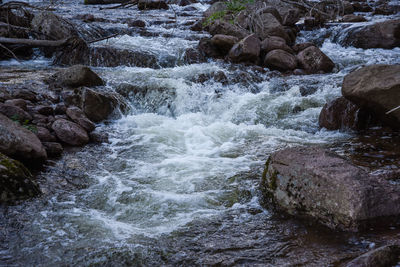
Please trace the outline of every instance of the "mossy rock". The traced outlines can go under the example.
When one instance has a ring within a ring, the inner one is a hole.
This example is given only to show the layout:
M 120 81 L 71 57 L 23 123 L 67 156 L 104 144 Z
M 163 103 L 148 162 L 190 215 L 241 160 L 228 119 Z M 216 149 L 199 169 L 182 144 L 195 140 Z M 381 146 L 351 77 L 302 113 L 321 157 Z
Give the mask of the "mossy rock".
M 11 202 L 17 200 L 24 199 L 38 195 L 40 192 L 39 186 L 32 180 L 33 178 L 32 174 L 29 171 L 23 164 L 0 153 L 0 202 Z

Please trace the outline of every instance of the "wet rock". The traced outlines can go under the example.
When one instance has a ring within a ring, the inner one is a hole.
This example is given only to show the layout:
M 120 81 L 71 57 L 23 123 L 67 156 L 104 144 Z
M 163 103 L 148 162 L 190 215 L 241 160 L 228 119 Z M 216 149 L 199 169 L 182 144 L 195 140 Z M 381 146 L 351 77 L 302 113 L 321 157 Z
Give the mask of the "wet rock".
M 94 143 L 109 143 L 108 134 L 103 132 L 97 132 L 96 130 L 90 133 L 89 134 L 90 140 Z
M 0 202 L 11 202 L 17 200 L 24 199 L 35 196 L 41 193 L 40 188 L 33 179 L 33 177 L 27 168 L 23 164 L 16 160 L 10 158 L 1 153 L 0 154 Z
M 222 20 L 215 20 L 209 27 L 209 32 L 211 35 L 215 35 L 219 34 L 237 37 L 237 38 L 242 39 L 249 35 L 250 33 L 246 30 L 239 27 L 228 22 L 226 22 Z
M 270 51 L 278 49 L 283 50 L 287 52 L 292 54 L 293 52 L 293 50 L 287 45 L 285 40 L 283 38 L 275 36 L 272 36 L 265 39 L 261 42 L 261 52 L 266 53 L 270 52 Z
M 69 107 L 66 111 L 66 113 L 71 120 L 78 124 L 88 132 L 90 132 L 94 130 L 96 126 L 95 125 L 93 122 L 88 119 L 82 110 L 77 107 Z
M 57 104 L 54 109 L 54 113 L 57 115 L 61 115 L 66 113 L 67 107 L 66 108 L 65 104 L 61 103 L 59 104 Z
M 16 106 L 11 105 L 3 104 L 0 103 L 0 113 L 1 113 L 9 118 L 14 121 L 16 121 L 22 123 L 30 122 L 33 119 L 32 116 L 21 108 Z
M 238 43 L 233 46 L 229 52 L 229 57 L 231 61 L 236 63 L 241 62 L 246 62 L 257 63 L 259 59 L 260 51 L 260 41 L 256 35 L 252 34 L 243 39 Z
M 75 28 L 73 23 L 66 19 L 58 16 L 51 12 L 46 11 L 42 11 L 35 14 L 33 19 L 31 23 L 31 26 L 34 31 L 39 32 L 43 34 L 43 38 L 48 39 L 50 38 L 55 40 L 59 40 L 72 37 L 73 36 L 78 36 L 78 33 Z
M 131 20 L 133 21 L 128 21 L 128 26 L 131 27 L 137 27 L 142 28 L 146 26 L 146 23 L 142 20 Z
M 318 89 L 317 87 L 305 86 L 301 86 L 299 89 L 301 96 L 306 96 L 314 94 Z
M 297 53 L 298 53 L 311 46 L 315 46 L 315 44 L 310 42 L 305 42 L 307 43 L 302 43 L 296 44 L 291 48 Z
M 54 110 L 52 106 L 40 105 L 38 106 L 36 106 L 35 109 L 36 112 L 43 115 L 52 115 L 54 114 Z
M 263 40 L 270 36 L 277 36 L 282 38 L 288 43 L 292 42 L 291 41 L 291 40 L 283 25 L 281 23 L 272 13 L 268 12 L 269 13 L 261 13 L 251 24 L 255 25 L 254 32 L 261 40 Z
M 210 38 L 204 37 L 206 38 L 202 38 L 199 42 L 198 49 L 202 56 L 205 57 L 219 58 L 224 56 L 216 46 L 211 42 L 211 38 Z
M 345 31 L 340 43 L 344 46 L 353 46 L 359 48 L 367 49 L 372 48 L 379 48 L 390 49 L 400 46 L 400 18 L 395 20 L 389 20 L 382 22 L 380 22 L 370 25 L 355 27 Z
M 329 150 L 317 147 L 295 147 L 286 149 L 273 153 L 267 161 L 262 180 L 261 189 L 266 199 L 271 200 L 276 207 L 298 217 L 310 218 L 333 229 L 339 229 L 353 231 L 362 230 L 377 224 L 390 224 L 396 222 L 400 213 L 400 188 L 384 180 L 379 180 L 371 176 L 364 170 L 350 163 Z
M 9 105 L 16 106 L 24 110 L 25 111 L 27 111 L 27 102 L 23 99 L 12 99 L 5 101 L 4 104 Z
M 66 106 L 80 106 L 82 101 L 82 99 L 81 90 L 77 89 L 73 90 L 63 90 L 61 93 L 62 98 Z M 59 108 L 60 114 L 65 114 L 66 110 L 66 108 L 64 112 L 62 112 L 63 108 L 62 106 L 60 107 Z
M 214 46 L 218 48 L 221 53 L 222 54 L 227 55 L 230 50 L 233 46 L 235 44 L 240 41 L 239 40 L 237 37 L 219 34 L 218 34 L 216 35 L 215 35 L 211 38 L 211 42 Z
M 398 129 L 400 120 L 400 109 L 389 114 L 384 114 L 400 105 L 398 101 L 400 98 L 400 65 L 369 65 L 371 66 L 364 67 L 352 72 L 345 76 L 342 87 L 342 95 L 360 107 L 364 107 L 370 109 L 385 123 Z
M 97 19 L 93 16 L 95 15 L 89 14 L 85 14 L 81 15 L 77 15 L 76 18 L 80 19 L 85 22 L 93 22 Z
M 315 17 L 305 17 L 304 20 L 304 25 L 307 31 L 308 30 L 312 30 L 312 29 L 320 27 L 324 25 L 325 21 L 325 20 L 318 16 L 313 16 Z
M 129 0 L 84 0 L 84 4 L 86 5 L 103 4 L 113 4 L 120 3 L 129 2 Z
M 52 142 L 56 141 L 56 139 L 50 132 L 47 128 L 42 127 L 38 126 L 35 134 L 36 134 L 37 138 L 38 137 L 40 141 L 45 142 Z
M 124 49 L 120 49 L 111 47 L 95 47 L 90 49 L 90 55 L 88 60 L 86 63 L 92 66 L 99 66 L 112 67 L 124 65 L 127 66 L 145 67 L 154 68 L 159 68 L 159 66 L 155 55 L 149 53 L 144 51 L 132 51 Z
M 165 9 L 165 10 L 169 9 L 169 7 L 167 3 L 163 0 L 139 0 L 137 6 L 139 10 L 159 9 Z
M 51 76 L 50 81 L 54 81 L 54 83 L 63 86 L 73 87 L 88 86 L 88 87 L 95 86 L 99 86 L 104 84 L 104 81 L 94 72 L 88 67 L 81 65 L 76 65 L 71 67 L 61 70 Z
M 320 71 L 327 72 L 331 72 L 333 69 L 335 65 L 330 58 L 323 53 L 319 48 L 314 46 L 310 46 L 302 51 L 297 55 L 298 62 L 300 67 L 310 73 L 317 73 Z
M 350 15 L 346 15 L 342 17 L 341 21 L 344 22 L 349 22 L 354 23 L 359 22 L 363 22 L 367 21 L 364 16 L 359 15 L 349 14 Z
M 22 99 L 33 102 L 35 102 L 39 99 L 37 99 L 37 94 L 34 92 L 30 90 L 26 89 L 16 89 L 18 90 L 13 90 L 11 94 L 13 98 L 17 98 Z
M 270 51 L 270 52 L 265 56 L 264 63 L 268 68 L 283 71 L 294 70 L 297 66 L 297 60 L 295 56 L 291 54 L 286 51 L 278 49 Z
M 354 11 L 355 12 L 369 12 L 373 11 L 372 7 L 370 6 L 369 5 L 369 4 L 365 2 L 366 3 L 358 2 L 354 2 L 352 3 Z
M 46 152 L 41 143 L 34 133 L 9 119 L 5 115 L 0 114 L 0 151 L 6 155 L 17 159 L 27 163 L 35 164 L 36 163 L 40 164 L 44 162 L 47 157 Z
M 60 140 L 65 143 L 72 146 L 82 146 L 88 143 L 89 139 L 87 132 L 80 126 L 77 124 L 73 122 L 63 119 L 58 119 L 52 124 L 52 128 Z
M 185 6 L 197 3 L 199 2 L 196 0 L 180 0 L 178 4 L 180 6 Z
M 44 146 L 49 157 L 57 157 L 61 156 L 63 152 L 63 148 L 61 144 L 56 142 L 43 142 L 43 146 Z
M 193 64 L 203 62 L 205 62 L 205 58 L 204 57 L 198 49 L 193 48 L 190 48 L 186 49 L 184 54 L 183 59 L 186 64 Z
M 117 105 L 117 100 L 113 97 L 107 94 L 99 92 L 94 91 L 88 88 L 86 88 L 83 94 L 82 103 L 82 109 L 87 117 L 94 122 L 99 122 L 103 120 L 108 118 L 114 110 Z
M 373 250 L 366 253 L 358 257 L 350 262 L 346 264 L 346 267 L 379 267 L 394 266 L 399 261 L 400 253 L 400 245 L 387 245 Z
M 334 100 L 329 103 L 325 104 L 321 111 L 319 118 L 319 126 L 325 128 L 329 130 L 360 130 L 365 129 L 373 124 L 374 120 L 371 113 L 366 109 L 361 109 L 353 103 L 343 97 L 341 97 Z

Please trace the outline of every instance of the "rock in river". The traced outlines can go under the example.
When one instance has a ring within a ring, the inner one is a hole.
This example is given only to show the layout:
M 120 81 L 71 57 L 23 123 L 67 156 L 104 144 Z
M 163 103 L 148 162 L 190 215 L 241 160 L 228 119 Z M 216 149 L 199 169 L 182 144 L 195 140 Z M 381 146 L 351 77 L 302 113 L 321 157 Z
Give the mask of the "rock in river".
M 372 177 L 364 170 L 350 163 L 329 150 L 317 147 L 295 147 L 286 149 L 273 153 L 267 161 L 261 184 L 261 189 L 265 197 L 271 200 L 278 208 L 296 216 L 310 218 L 331 228 L 354 231 L 360 230 L 379 222 L 389 224 L 398 221 L 400 213 L 400 188 L 385 180 Z
M 53 82 L 58 85 L 72 87 L 89 86 L 87 87 L 94 86 L 99 86 L 104 84 L 103 80 L 94 72 L 88 67 L 81 65 L 76 65 L 71 67 L 61 70 L 53 75 L 50 79 L 55 81 Z
M 80 126 L 77 124 L 73 122 L 63 119 L 58 119 L 52 124 L 52 128 L 56 134 L 59 139 L 65 143 L 72 146 L 82 146 L 88 143 L 89 139 L 87 132 Z
M 8 202 L 31 197 L 40 194 L 40 190 L 37 184 L 33 180 L 32 176 L 28 169 L 26 169 L 24 165 L 18 161 L 11 159 L 0 152 L 0 202 Z
M 388 114 L 385 113 L 399 106 L 400 106 L 400 65 L 372 65 L 358 69 L 348 74 L 343 80 L 342 91 L 343 96 L 351 101 L 360 107 L 365 107 L 370 109 L 387 124 L 395 128 L 399 128 L 400 118 L 400 109 Z

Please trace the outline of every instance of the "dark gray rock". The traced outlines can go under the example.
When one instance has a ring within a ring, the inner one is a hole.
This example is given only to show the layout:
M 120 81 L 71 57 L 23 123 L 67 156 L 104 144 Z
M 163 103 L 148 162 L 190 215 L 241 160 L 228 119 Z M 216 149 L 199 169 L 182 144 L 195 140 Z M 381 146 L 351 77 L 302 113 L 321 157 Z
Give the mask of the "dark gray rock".
M 381 180 L 371 176 L 365 171 L 326 149 L 315 147 L 295 147 L 286 149 L 273 153 L 267 161 L 261 184 L 261 189 L 266 199 L 270 200 L 280 209 L 292 215 L 309 218 L 333 229 L 356 231 L 378 224 L 388 224 L 397 222 L 400 215 L 400 188 L 385 180 Z
M 25 163 L 36 164 L 34 163 L 40 164 L 44 162 L 47 158 L 46 152 L 40 141 L 36 136 L 36 135 L 29 130 L 19 125 L 18 123 L 14 122 L 5 116 L 0 113 L 0 152 L 8 156 L 15 158 L 24 162 Z
M 36 133 L 35 133 L 37 137 L 38 137 L 40 141 L 45 142 L 52 142 L 56 141 L 56 139 L 50 132 L 47 128 L 42 127 L 38 126 L 37 128 L 36 126 Z
M 57 157 L 61 156 L 63 152 L 63 148 L 61 144 L 56 142 L 43 142 L 43 146 L 44 146 L 49 157 Z
M 89 120 L 81 109 L 77 107 L 69 107 L 66 111 L 66 113 L 70 119 L 82 127 L 88 132 L 90 132 L 94 130 L 96 126 L 95 125 L 92 121 Z
M 4 104 L 9 105 L 16 106 L 24 110 L 25 111 L 27 111 L 27 101 L 23 99 L 9 99 L 4 102 Z
M 21 108 L 20 107 L 6 104 L 1 104 L 0 102 L 0 113 L 1 113 L 9 118 L 14 121 L 16 121 L 22 123 L 30 122 L 33 119 L 32 116 Z
M 32 29 L 37 32 L 42 33 L 45 40 L 50 38 L 56 40 L 60 40 L 74 36 L 78 36 L 78 33 L 73 23 L 66 19 L 58 16 L 51 12 L 46 11 L 42 11 L 35 14 L 32 20 L 31 25 Z
M 358 257 L 350 262 L 346 264 L 346 267 L 380 267 L 395 266 L 399 262 L 400 252 L 400 245 L 387 245 L 373 250 L 366 253 Z
M 229 59 L 233 62 L 237 63 L 242 62 L 247 62 L 256 63 L 259 61 L 260 49 L 260 41 L 256 35 L 252 34 L 243 39 L 238 43 L 233 46 L 229 52 Z
M 297 66 L 297 60 L 295 56 L 286 51 L 278 49 L 270 51 L 265 57 L 264 60 L 264 65 L 271 69 L 274 69 L 282 71 L 294 70 Z
M 226 55 L 230 50 L 239 40 L 237 37 L 219 34 L 216 34 L 218 35 L 214 35 L 211 39 L 211 42 L 214 46 L 218 48 L 221 53 L 221 54 Z
M 96 86 L 104 85 L 104 81 L 94 72 L 88 67 L 81 65 L 76 65 L 71 67 L 61 70 L 51 76 L 50 81 L 58 85 L 72 87 L 89 86 L 87 87 Z
M 342 95 L 360 107 L 364 107 L 372 110 L 376 116 L 380 118 L 385 123 L 395 128 L 399 128 L 400 116 L 400 109 L 388 114 L 385 113 L 399 106 L 400 92 L 400 65 L 370 65 L 354 71 L 345 76 L 342 87 Z
M 33 177 L 27 168 L 23 164 L 0 153 L 0 203 L 8 202 L 12 202 L 16 200 L 24 199 L 35 196 L 41 193 L 40 188 L 33 179 Z
M 99 92 L 86 88 L 83 93 L 82 102 L 82 109 L 85 114 L 91 121 L 95 122 L 99 122 L 108 118 L 112 113 L 117 106 L 119 102 L 113 96 L 105 93 Z
M 88 143 L 89 139 L 87 132 L 80 126 L 77 124 L 73 122 L 63 119 L 58 119 L 52 124 L 52 128 L 60 140 L 65 143 L 72 146 L 82 146 Z
M 165 9 L 165 10 L 169 9 L 169 7 L 165 0 L 139 0 L 137 6 L 139 10 L 143 10 L 158 9 Z
M 332 71 L 335 66 L 335 65 L 330 58 L 323 53 L 319 48 L 314 46 L 311 46 L 301 51 L 297 56 L 298 61 L 301 68 L 305 70 L 309 73 L 317 73 L 321 71 L 325 72 L 327 73 Z

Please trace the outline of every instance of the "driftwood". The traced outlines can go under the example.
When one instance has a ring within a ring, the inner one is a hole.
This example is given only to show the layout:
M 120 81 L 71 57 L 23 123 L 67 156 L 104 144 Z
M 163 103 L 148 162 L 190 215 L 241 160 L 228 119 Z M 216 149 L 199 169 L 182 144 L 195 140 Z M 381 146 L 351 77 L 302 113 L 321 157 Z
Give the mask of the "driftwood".
M 0 43 L 3 44 L 18 44 L 30 46 L 35 47 L 56 47 L 65 45 L 71 41 L 71 39 L 75 39 L 76 37 L 69 38 L 61 40 L 54 41 L 50 40 L 40 40 L 28 39 L 12 38 L 0 37 Z

